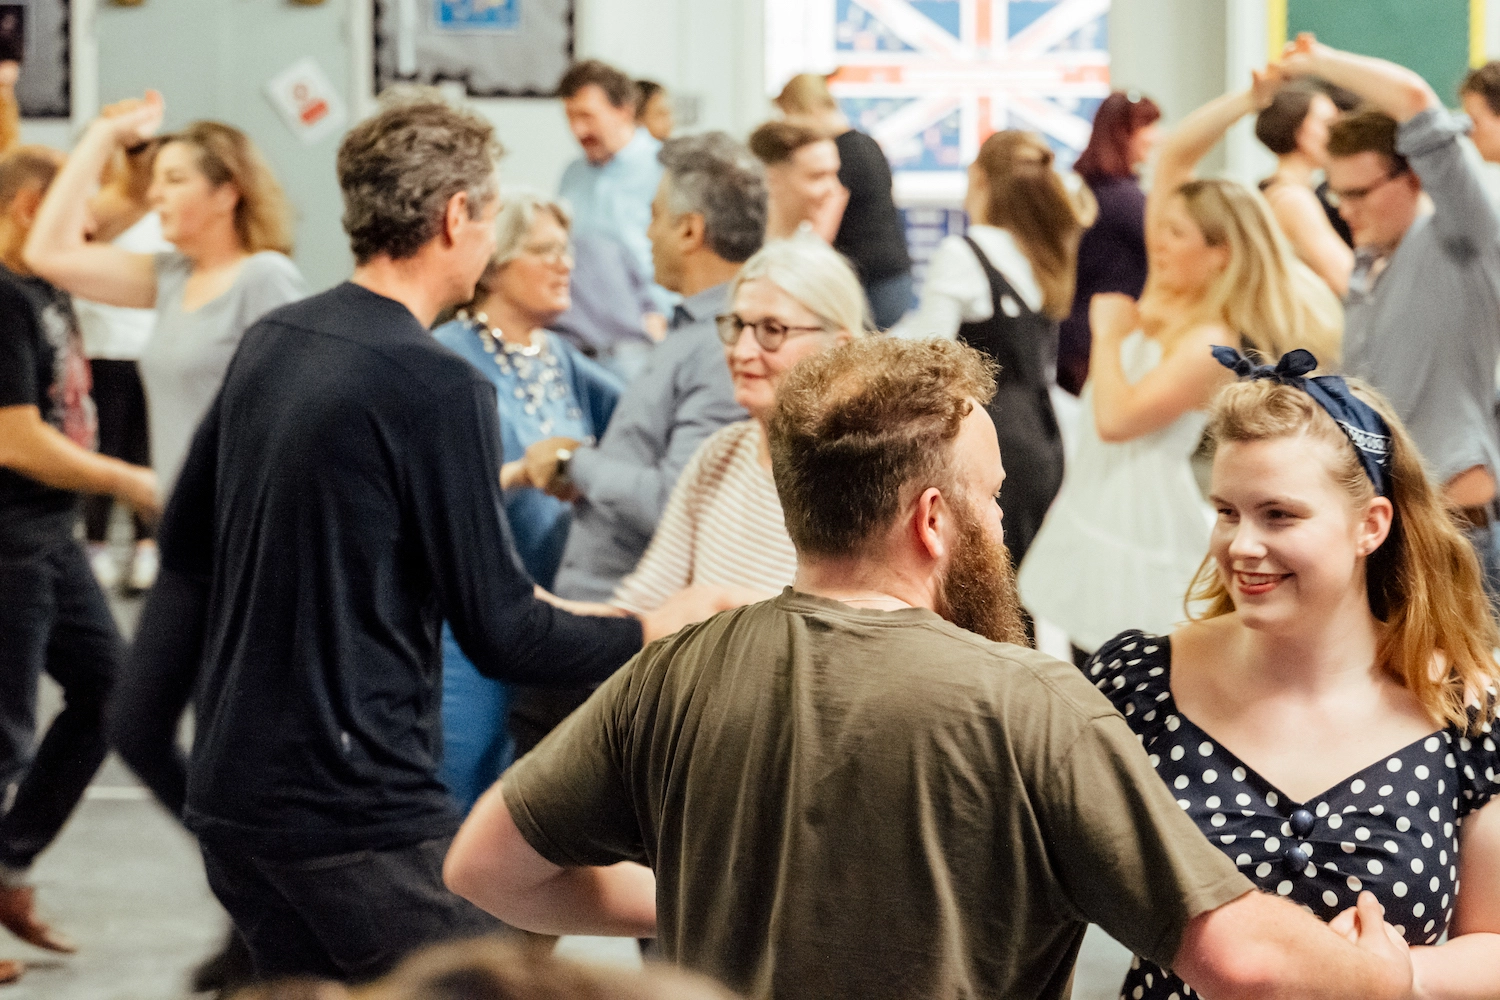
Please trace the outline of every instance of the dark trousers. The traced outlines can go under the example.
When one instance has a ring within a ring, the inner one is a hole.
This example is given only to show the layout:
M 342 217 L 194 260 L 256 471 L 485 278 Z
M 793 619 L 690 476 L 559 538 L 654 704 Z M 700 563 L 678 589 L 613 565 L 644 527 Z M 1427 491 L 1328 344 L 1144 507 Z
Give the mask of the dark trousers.
M 53 841 L 107 755 L 103 723 L 104 706 L 123 655 L 123 642 L 83 550 L 70 539 L 61 540 L 40 554 L 24 558 L 0 558 L 0 789 L 18 782 L 14 803 L 0 821 L 0 863 L 23 869 Z M 66 703 L 38 745 L 34 745 L 39 678 L 44 670 L 61 685 Z
M 90 363 L 92 382 L 91 395 L 97 410 L 99 452 L 137 465 L 150 466 L 146 401 L 136 362 L 127 360 L 93 359 Z M 84 500 L 84 516 L 87 539 L 99 543 L 106 539 L 110 513 L 115 499 L 108 496 L 90 496 Z M 150 527 L 137 516 L 134 520 L 136 540 L 152 537 Z
M 219 845 L 201 844 L 209 884 L 249 946 L 257 979 L 312 975 L 352 983 L 383 975 L 407 954 L 432 943 L 493 933 L 504 928 L 497 920 L 445 889 L 440 872 L 451 837 L 386 851 L 364 851 L 296 861 L 260 859 Z

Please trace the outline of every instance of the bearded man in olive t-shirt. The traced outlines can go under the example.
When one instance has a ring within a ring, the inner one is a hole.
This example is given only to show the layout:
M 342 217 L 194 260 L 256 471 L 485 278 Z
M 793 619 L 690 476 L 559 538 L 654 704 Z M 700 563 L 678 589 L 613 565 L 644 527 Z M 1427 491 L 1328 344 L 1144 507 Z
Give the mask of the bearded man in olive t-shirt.
M 769 430 L 775 480 L 800 564 L 795 585 L 776 599 L 720 615 L 647 647 L 483 797 L 455 841 L 444 871 L 451 888 L 513 925 L 539 932 L 659 936 L 664 956 L 755 998 L 1064 998 L 1088 922 L 1186 978 L 1205 997 L 1405 997 L 1412 988 L 1411 962 L 1369 893 L 1331 927 L 1286 901 L 1260 894 L 1183 814 L 1121 718 L 1076 669 L 1024 647 L 996 496 L 1005 474 L 986 404 L 995 378 L 979 354 L 954 342 L 906 342 L 869 338 L 805 362 L 785 378 Z

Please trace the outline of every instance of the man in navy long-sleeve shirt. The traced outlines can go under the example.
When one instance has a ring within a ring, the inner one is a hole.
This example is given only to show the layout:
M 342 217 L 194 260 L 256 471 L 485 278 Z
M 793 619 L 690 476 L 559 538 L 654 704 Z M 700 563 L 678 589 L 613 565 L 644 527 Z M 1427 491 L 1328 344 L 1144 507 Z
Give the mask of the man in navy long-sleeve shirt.
M 516 562 L 501 505 L 499 428 L 494 390 L 467 362 L 436 344 L 426 329 L 441 308 L 466 299 L 494 250 L 497 144 L 488 123 L 439 103 L 392 107 L 353 129 L 340 148 L 338 168 L 357 267 L 351 282 L 269 314 L 248 331 L 192 447 L 162 526 L 163 579 L 141 622 L 148 658 L 133 665 L 147 675 L 197 668 L 197 730 L 187 782 L 185 820 L 199 836 L 211 885 L 248 942 L 258 975 L 314 974 L 352 981 L 377 974 L 423 943 L 493 928 L 487 916 L 442 889 L 439 866 L 460 818 L 435 773 L 439 748 L 439 624 L 446 618 L 465 652 L 482 671 L 510 680 L 564 684 L 603 679 L 653 637 L 695 616 L 685 605 L 660 618 L 578 617 L 540 599 Z

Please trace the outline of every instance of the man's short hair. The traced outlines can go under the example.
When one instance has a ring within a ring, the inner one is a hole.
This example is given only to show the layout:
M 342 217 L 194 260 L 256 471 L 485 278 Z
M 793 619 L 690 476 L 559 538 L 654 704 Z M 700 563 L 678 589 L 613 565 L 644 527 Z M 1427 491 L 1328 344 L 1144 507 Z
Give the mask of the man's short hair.
M 343 139 L 337 155 L 337 172 L 345 207 L 342 222 L 358 264 L 382 255 L 398 260 L 412 257 L 441 231 L 448 201 L 458 192 L 468 192 L 470 217 L 477 218 L 485 205 L 495 197 L 495 168 L 502 151 L 491 124 L 478 115 L 429 97 L 393 104 L 353 128 Z
M 61 167 L 64 155 L 49 147 L 37 145 L 23 145 L 15 148 L 0 158 L 0 211 L 9 209 L 13 200 L 21 191 L 34 186 L 45 192 Z
M 768 430 L 773 472 L 789 535 L 800 554 L 837 558 L 861 555 L 891 527 L 912 495 L 934 485 L 951 496 L 960 480 L 952 466 L 952 445 L 974 404 L 986 405 L 995 392 L 995 364 L 984 355 L 955 341 L 866 337 L 801 362 L 782 380 Z
M 693 213 L 703 216 L 707 246 L 720 258 L 738 264 L 750 258 L 763 244 L 767 213 L 767 192 L 763 169 L 747 149 L 724 132 L 718 131 L 666 140 L 657 156 L 665 169 L 669 207 L 676 216 Z
M 786 121 L 774 120 L 765 123 L 752 132 L 748 140 L 749 150 L 767 166 L 787 162 L 798 149 L 828 138 L 825 134 L 812 128 Z
M 574 97 L 585 87 L 590 85 L 599 86 L 613 107 L 636 109 L 639 91 L 636 84 L 629 76 L 612 66 L 599 60 L 589 59 L 574 64 L 564 73 L 557 86 L 558 96 L 565 100 Z
M 1500 114 L 1500 61 L 1490 61 L 1484 65 L 1472 70 L 1466 75 L 1459 88 L 1460 96 L 1471 92 L 1483 98 L 1492 113 Z
M 1399 173 L 1408 169 L 1406 158 L 1396 151 L 1397 121 L 1385 112 L 1373 107 L 1361 107 L 1337 119 L 1329 126 L 1328 152 L 1331 157 L 1349 157 L 1365 152 L 1378 152 L 1390 162 L 1392 172 Z

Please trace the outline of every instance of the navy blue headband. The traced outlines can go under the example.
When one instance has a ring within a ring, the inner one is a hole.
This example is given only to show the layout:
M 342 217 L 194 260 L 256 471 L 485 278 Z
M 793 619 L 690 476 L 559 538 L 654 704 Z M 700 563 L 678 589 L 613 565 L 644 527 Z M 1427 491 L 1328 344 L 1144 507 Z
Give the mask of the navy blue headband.
M 1267 379 L 1305 391 L 1329 414 L 1351 442 L 1377 494 L 1390 497 L 1389 473 L 1391 460 L 1392 440 L 1389 427 L 1376 410 L 1352 394 L 1342 377 L 1330 375 L 1308 378 L 1304 376 L 1317 368 L 1317 360 L 1308 350 L 1298 349 L 1286 353 L 1275 366 L 1257 366 L 1230 347 L 1214 346 L 1211 352 L 1220 363 L 1234 371 L 1243 379 Z

